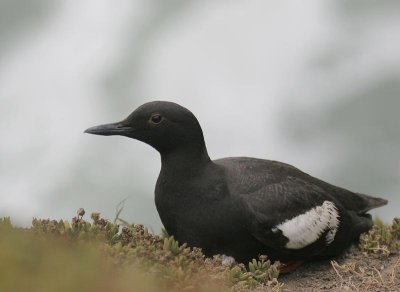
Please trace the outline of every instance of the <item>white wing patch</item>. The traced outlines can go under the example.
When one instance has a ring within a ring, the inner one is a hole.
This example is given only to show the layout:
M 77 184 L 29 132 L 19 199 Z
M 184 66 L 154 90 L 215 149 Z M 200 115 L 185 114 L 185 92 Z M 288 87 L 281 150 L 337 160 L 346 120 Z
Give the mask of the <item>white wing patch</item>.
M 300 249 L 314 242 L 326 231 L 328 231 L 326 237 L 325 236 L 327 246 L 328 245 L 333 242 L 336 233 L 339 225 L 339 216 L 338 211 L 333 202 L 325 201 L 321 206 L 317 206 L 306 212 L 284 222 L 272 228 L 272 232 L 278 232 L 278 229 L 282 231 L 283 235 L 289 239 L 286 245 L 286 248 L 291 249 Z

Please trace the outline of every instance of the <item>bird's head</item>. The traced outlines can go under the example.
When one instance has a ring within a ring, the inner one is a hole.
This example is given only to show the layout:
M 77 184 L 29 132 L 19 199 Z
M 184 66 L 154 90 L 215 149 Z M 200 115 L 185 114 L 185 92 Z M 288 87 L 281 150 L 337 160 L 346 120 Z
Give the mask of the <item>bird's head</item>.
M 86 129 L 85 133 L 108 136 L 111 135 L 119 135 L 137 139 L 150 145 L 160 152 L 161 154 L 170 152 L 182 148 L 205 147 L 203 135 L 200 125 L 195 116 L 187 109 L 175 103 L 163 101 L 153 101 L 142 105 L 134 111 L 125 119 L 119 122 L 100 125 Z

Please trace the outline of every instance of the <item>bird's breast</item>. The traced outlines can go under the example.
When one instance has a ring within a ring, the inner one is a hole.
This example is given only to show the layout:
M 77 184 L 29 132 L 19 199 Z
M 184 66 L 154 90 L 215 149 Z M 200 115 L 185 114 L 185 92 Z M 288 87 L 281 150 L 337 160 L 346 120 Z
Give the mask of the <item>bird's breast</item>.
M 185 242 L 192 246 L 196 246 L 211 249 L 215 246 L 219 245 L 219 238 L 227 239 L 226 234 L 235 234 L 228 229 L 235 227 L 236 216 L 234 207 L 230 206 L 233 202 L 229 198 L 226 193 L 227 191 L 224 185 L 218 182 L 208 185 L 199 185 L 195 182 L 186 181 L 184 185 L 176 184 L 172 184 L 159 178 L 156 186 L 155 195 L 156 206 L 161 220 L 168 233 L 175 236 L 181 242 Z

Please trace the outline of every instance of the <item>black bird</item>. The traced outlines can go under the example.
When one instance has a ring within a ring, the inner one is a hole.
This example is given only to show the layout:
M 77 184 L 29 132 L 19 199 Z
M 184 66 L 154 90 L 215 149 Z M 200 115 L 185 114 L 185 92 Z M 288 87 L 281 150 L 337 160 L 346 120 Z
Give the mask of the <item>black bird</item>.
M 358 239 L 360 234 L 369 230 L 372 226 L 371 216 L 367 212 L 371 209 L 387 204 L 387 200 L 349 191 L 322 181 L 309 175 L 290 165 L 275 161 L 244 157 L 232 157 L 215 160 L 211 160 L 208 155 L 201 127 L 195 116 L 187 109 L 175 103 L 162 101 L 153 101 L 141 106 L 125 119 L 120 122 L 92 127 L 84 132 L 99 135 L 122 135 L 142 141 L 155 148 L 161 155 L 161 169 L 155 188 L 155 203 L 162 222 L 167 231 L 182 243 L 201 248 L 206 255 L 223 254 L 232 257 L 240 262 L 246 262 L 261 255 L 266 255 L 270 258 L 285 261 L 299 261 L 331 257 L 339 254 L 354 241 Z

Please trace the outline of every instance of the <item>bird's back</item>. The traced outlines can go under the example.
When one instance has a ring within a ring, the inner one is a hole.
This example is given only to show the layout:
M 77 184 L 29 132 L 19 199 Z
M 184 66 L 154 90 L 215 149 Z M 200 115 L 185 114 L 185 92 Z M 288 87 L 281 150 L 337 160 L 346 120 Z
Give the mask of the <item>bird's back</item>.
M 272 199 L 282 199 L 282 195 L 289 194 L 297 189 L 296 193 L 313 192 L 323 194 L 336 200 L 348 210 L 354 211 L 358 214 L 362 214 L 370 210 L 387 204 L 387 200 L 357 193 L 333 185 L 311 176 L 295 167 L 281 162 L 271 160 L 243 157 L 230 157 L 216 160 L 213 162 L 221 166 L 225 169 L 226 177 L 230 189 L 233 194 L 258 196 L 261 189 L 268 189 L 271 191 L 265 194 Z

